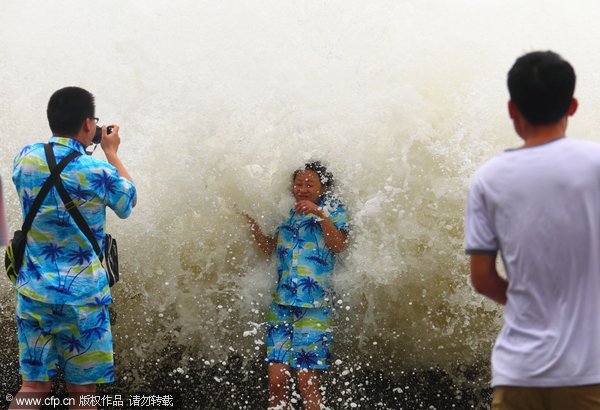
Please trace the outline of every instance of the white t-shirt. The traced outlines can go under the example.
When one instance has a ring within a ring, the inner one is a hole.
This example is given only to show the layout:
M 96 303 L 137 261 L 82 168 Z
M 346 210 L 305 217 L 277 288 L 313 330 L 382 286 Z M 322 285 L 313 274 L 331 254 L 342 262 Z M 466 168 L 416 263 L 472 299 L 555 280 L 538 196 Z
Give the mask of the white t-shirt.
M 467 253 L 500 251 L 509 281 L 503 326 L 492 351 L 492 386 L 534 386 L 541 387 L 574 386 L 600 383 L 600 144 L 561 138 L 543 145 L 507 151 L 488 162 L 476 173 L 469 189 L 465 226 L 465 246 Z

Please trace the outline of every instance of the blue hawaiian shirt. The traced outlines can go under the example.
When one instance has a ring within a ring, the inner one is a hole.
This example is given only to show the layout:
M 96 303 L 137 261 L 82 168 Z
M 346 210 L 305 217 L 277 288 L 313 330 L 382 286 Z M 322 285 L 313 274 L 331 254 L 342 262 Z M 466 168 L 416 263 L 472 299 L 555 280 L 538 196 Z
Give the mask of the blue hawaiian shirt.
M 83 305 L 104 305 L 112 303 L 108 280 L 104 269 L 86 236 L 81 232 L 65 207 L 54 186 L 44 200 L 28 234 L 23 264 L 17 277 L 15 285 L 22 295 L 41 302 L 52 304 Z M 106 211 L 107 205 L 122 219 L 130 215 L 136 196 L 136 189 L 130 181 L 119 176 L 117 169 L 105 161 L 86 155 L 84 146 L 72 138 L 52 137 L 49 141 L 53 148 L 57 164 L 74 149 L 82 154 L 71 161 L 61 173 L 63 185 L 95 235 L 100 248 L 104 249 Z M 44 144 L 40 143 L 24 147 L 14 160 L 13 180 L 22 204 L 23 219 L 26 216 L 43 184 L 50 174 L 44 151 Z
M 274 297 L 274 302 L 283 305 L 312 308 L 322 307 L 331 305 L 332 289 L 331 279 L 337 255 L 326 246 L 322 230 L 317 216 L 311 213 L 306 214 L 296 213 L 291 209 L 290 218 L 278 228 L 276 249 L 278 280 L 278 285 Z M 338 229 L 348 232 L 349 228 L 347 214 L 342 203 L 337 200 L 332 200 L 322 197 L 317 204 L 329 212 L 329 218 Z

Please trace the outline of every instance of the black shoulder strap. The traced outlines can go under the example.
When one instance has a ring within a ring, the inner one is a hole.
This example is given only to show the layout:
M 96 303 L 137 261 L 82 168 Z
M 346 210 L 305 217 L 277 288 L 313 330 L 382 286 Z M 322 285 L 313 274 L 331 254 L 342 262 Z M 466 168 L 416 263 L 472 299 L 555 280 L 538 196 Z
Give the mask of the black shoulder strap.
M 98 243 L 88 224 L 67 192 L 62 182 L 61 178 L 55 179 L 55 186 L 66 208 L 76 223 L 79 228 L 91 244 L 91 245 L 102 263 L 103 257 L 102 252 Z M 52 148 L 48 145 L 45 146 L 45 151 L 48 163 L 51 170 L 56 166 L 56 160 Z
M 50 168 L 51 171 L 50 175 L 44 183 L 32 205 L 26 217 L 22 226 L 22 231 L 25 236 L 30 229 L 34 219 L 49 191 L 59 177 L 60 174 L 69 162 L 81 154 L 75 151 L 63 158 L 57 167 Z M 44 145 L 48 147 L 48 144 Z

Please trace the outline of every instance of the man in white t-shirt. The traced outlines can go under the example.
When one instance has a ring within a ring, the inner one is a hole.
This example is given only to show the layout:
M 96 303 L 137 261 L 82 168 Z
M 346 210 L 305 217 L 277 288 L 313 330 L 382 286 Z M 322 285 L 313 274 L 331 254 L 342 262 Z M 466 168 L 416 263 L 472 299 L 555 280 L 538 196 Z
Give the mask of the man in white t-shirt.
M 474 176 L 469 189 L 465 225 L 465 249 L 471 258 L 471 277 L 473 285 L 478 292 L 505 306 L 504 325 L 497 338 L 492 354 L 493 410 L 537 409 L 568 410 L 600 409 L 600 144 L 573 140 L 565 137 L 568 119 L 577 109 L 577 100 L 573 98 L 575 74 L 570 64 L 554 52 L 530 52 L 516 60 L 508 75 L 509 100 L 508 109 L 516 132 L 525 142 L 520 148 L 508 150 L 486 163 Z M 496 270 L 496 259 L 500 252 L 508 278 L 501 277 Z

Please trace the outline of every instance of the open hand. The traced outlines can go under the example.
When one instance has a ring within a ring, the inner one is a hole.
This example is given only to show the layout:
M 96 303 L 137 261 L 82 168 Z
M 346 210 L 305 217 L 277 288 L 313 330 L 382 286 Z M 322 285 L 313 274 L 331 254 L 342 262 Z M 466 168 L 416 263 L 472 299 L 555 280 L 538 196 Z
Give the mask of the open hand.
M 245 213 L 241 213 L 246 219 L 249 225 L 251 231 L 253 232 L 258 228 L 258 224 L 254 218 Z

